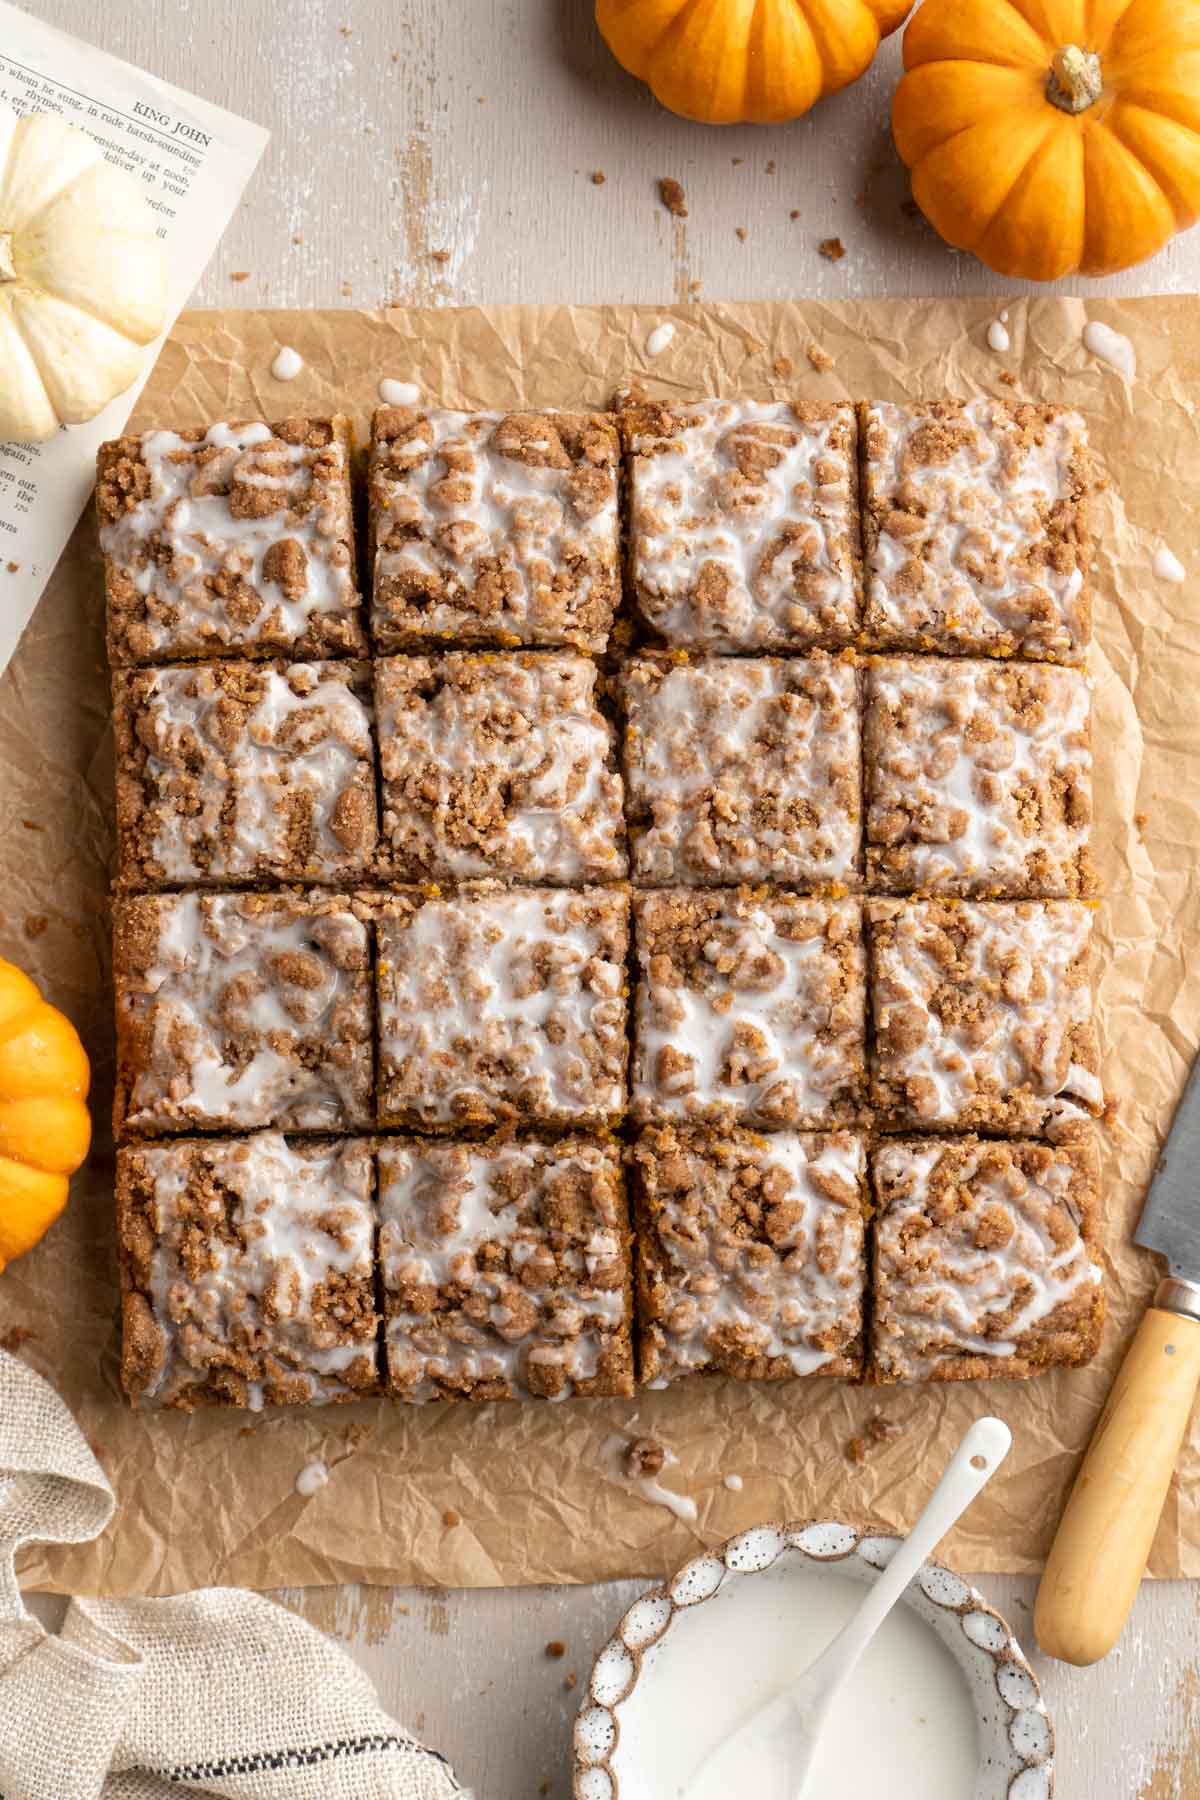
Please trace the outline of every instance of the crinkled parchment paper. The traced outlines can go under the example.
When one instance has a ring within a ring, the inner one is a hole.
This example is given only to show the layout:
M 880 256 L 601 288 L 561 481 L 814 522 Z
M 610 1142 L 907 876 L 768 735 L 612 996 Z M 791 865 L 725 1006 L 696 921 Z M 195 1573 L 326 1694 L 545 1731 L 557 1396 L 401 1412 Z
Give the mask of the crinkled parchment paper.
M 1098 914 L 1103 1075 L 1119 1111 L 1103 1142 L 1110 1322 L 1094 1367 L 1032 1382 L 869 1391 L 818 1380 L 775 1389 L 701 1382 L 621 1403 L 408 1409 L 379 1404 L 290 1415 L 131 1416 L 118 1399 L 111 1145 L 105 1125 L 113 1063 L 106 906 L 112 811 L 100 565 L 85 518 L 0 686 L 0 862 L 5 900 L 0 952 L 25 964 L 79 1024 L 94 1060 L 97 1146 L 63 1222 L 0 1279 L 0 1339 L 52 1380 L 76 1411 L 121 1496 L 117 1520 L 97 1545 L 28 1555 L 27 1581 L 87 1593 L 164 1592 L 215 1582 L 267 1587 L 349 1581 L 467 1585 L 578 1580 L 665 1571 L 697 1547 L 767 1516 L 850 1516 L 887 1531 L 907 1526 L 967 1419 L 994 1409 L 1014 1427 L 1014 1453 L 949 1542 L 948 1559 L 967 1571 L 1036 1570 L 1125 1342 L 1155 1278 L 1154 1260 L 1129 1248 L 1129 1233 L 1200 1032 L 1200 423 L 1200 340 L 1195 300 L 1008 302 L 1011 353 L 987 349 L 988 303 L 751 304 L 667 309 L 591 308 L 184 315 L 136 413 L 142 427 L 346 407 L 364 427 L 382 375 L 417 381 L 428 398 L 460 407 L 604 404 L 620 379 L 635 373 L 653 393 L 909 397 L 1021 395 L 1080 406 L 1111 486 L 1097 504 L 1095 684 L 1099 865 L 1106 894 Z M 617 1485 L 605 1471 L 604 1439 L 635 1424 L 678 1454 L 667 1480 L 699 1503 L 695 1529 Z M 1153 1573 L 1200 1576 L 1200 1452 L 1188 1446 L 1154 1549 Z M 1127 332 L 1138 352 L 1133 384 L 1085 353 L 1080 334 L 1089 315 Z M 854 1463 L 845 1448 L 876 1412 L 899 1428 Z M 287 386 L 269 376 L 275 350 L 288 342 L 304 356 L 305 373 Z M 297 1471 L 314 1456 L 330 1466 L 331 1482 L 307 1500 L 293 1490 Z M 1154 577 L 1150 560 L 1164 540 L 1188 567 L 1183 586 Z M 652 360 L 643 350 L 650 328 L 670 316 L 675 340 Z M 815 341 L 835 360 L 818 374 L 805 355 Z

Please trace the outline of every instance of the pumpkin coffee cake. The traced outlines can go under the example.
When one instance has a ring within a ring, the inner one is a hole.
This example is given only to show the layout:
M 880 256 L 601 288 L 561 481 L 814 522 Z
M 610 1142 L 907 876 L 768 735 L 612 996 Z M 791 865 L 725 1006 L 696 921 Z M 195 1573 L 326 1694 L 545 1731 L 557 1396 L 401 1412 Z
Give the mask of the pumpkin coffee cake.
M 140 1405 L 301 1403 L 383 1392 L 400 1402 L 617 1396 L 698 1374 L 765 1383 L 817 1375 L 891 1383 L 1033 1373 L 1090 1356 L 1102 1318 L 1092 1123 L 1105 1109 L 1090 989 L 1093 911 L 1088 462 L 1083 421 L 1050 405 L 994 400 L 856 403 L 768 393 L 712 398 L 580 395 L 577 410 L 386 407 L 375 413 L 365 487 L 370 598 L 356 593 L 349 424 L 337 418 L 152 432 L 102 447 L 98 464 L 117 762 L 117 1136 L 127 1392 Z
M 99 451 L 96 495 L 107 590 L 109 659 L 113 666 L 228 657 L 325 657 L 365 652 L 366 640 L 357 588 L 350 478 L 352 435 L 347 418 L 296 418 L 271 426 L 258 420 L 175 431 L 158 430 L 105 443 Z
M 596 653 L 605 650 L 620 591 L 618 499 L 620 452 L 614 421 L 601 414 L 556 412 L 471 413 L 389 407 L 374 413 L 369 480 L 370 561 L 374 573 L 370 619 L 376 646 L 381 652 L 472 644 L 571 646 Z
M 380 1254 L 386 1311 L 387 1381 L 392 1396 L 409 1402 L 630 1395 L 634 1390 L 630 1237 L 618 1146 L 584 1138 L 487 1144 L 399 1139 L 382 1144 L 379 1155 Z
M 186 1140 L 121 1147 L 117 1152 L 116 1197 L 123 1303 L 122 1375 L 126 1391 L 138 1404 L 189 1409 L 209 1403 L 258 1409 L 267 1404 L 303 1404 L 352 1399 L 376 1392 L 379 1384 L 374 1286 L 374 1178 L 370 1144 L 351 1140 L 289 1142 L 276 1132 L 239 1138 Z

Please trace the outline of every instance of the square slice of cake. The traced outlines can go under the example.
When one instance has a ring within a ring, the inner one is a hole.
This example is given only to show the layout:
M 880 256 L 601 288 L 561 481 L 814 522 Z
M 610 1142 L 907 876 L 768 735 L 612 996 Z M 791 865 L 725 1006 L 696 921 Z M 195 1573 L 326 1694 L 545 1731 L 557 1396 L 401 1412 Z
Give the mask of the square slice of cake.
M 1095 886 L 1089 846 L 1092 811 L 1091 699 L 1088 678 L 1076 669 L 989 660 L 879 657 L 867 668 L 864 731 L 868 882 L 875 890 L 986 897 L 1071 897 L 1090 894 Z
M 627 873 L 621 777 L 616 769 L 612 728 L 595 705 L 596 667 L 587 657 L 562 653 L 452 654 L 436 657 L 394 657 L 375 663 L 375 684 L 383 789 L 383 840 L 390 873 L 399 880 L 462 879 L 491 875 L 527 882 L 569 885 L 620 878 Z
M 634 1149 L 640 1367 L 644 1383 L 659 1388 L 694 1372 L 718 1373 L 753 1382 L 813 1375 L 855 1376 L 861 1373 L 863 1356 L 865 1158 L 862 1139 L 853 1133 L 767 1135 L 735 1130 L 714 1134 L 670 1127 L 644 1131 Z
M 443 896 L 400 893 L 377 901 L 380 1116 L 389 1123 L 436 1131 L 500 1123 L 614 1124 L 626 1107 L 626 971 L 629 901 L 624 889 L 524 890 L 489 884 Z
M 635 894 L 634 909 L 638 974 L 632 1083 L 634 1115 L 639 1121 L 738 1123 L 777 1129 L 815 1128 L 852 1121 L 857 1116 L 864 1085 L 865 988 L 860 909 L 856 901 L 807 898 L 749 890 L 714 892 L 677 890 Z
M 1092 909 L 1078 902 L 970 902 L 875 899 L 867 903 L 873 1022 L 872 1097 L 884 1129 L 978 1129 L 1000 1134 L 1066 1137 L 1079 1134 L 1104 1105 L 1090 983 Z
M 1098 1170 L 1091 1141 L 1056 1145 L 969 1139 L 882 1143 L 871 1155 L 876 1206 L 871 1376 L 879 1382 L 1027 1377 L 1055 1366 L 1085 1364 L 1098 1349 L 1104 1313 L 1102 1277 L 1098 1259 Z
M 380 651 L 419 649 L 439 644 L 559 645 L 600 653 L 605 649 L 620 591 L 618 499 L 619 443 L 614 421 L 602 414 L 558 412 L 473 413 L 386 407 L 373 416 L 369 485 L 373 636 Z
M 189 1130 L 279 1128 L 336 1132 L 373 1123 L 373 1020 L 368 929 L 348 898 L 323 892 L 222 894 L 191 892 L 118 898 L 113 912 L 118 1064 L 115 1129 L 150 1135 Z
M 97 508 L 106 576 L 109 657 L 114 666 L 230 657 L 322 658 L 365 653 L 366 639 L 356 580 L 350 470 L 352 435 L 347 418 L 296 418 L 272 426 L 262 422 L 221 423 L 177 432 L 160 430 L 103 444 L 98 455 Z
M 1091 633 L 1087 504 L 1090 474 L 1084 423 L 1079 415 L 1042 404 L 1002 402 L 980 397 L 966 403 L 868 404 L 863 408 L 864 484 L 863 505 L 867 635 L 879 647 L 1021 657 L 1075 663 L 1084 661 Z
M 117 1151 L 116 1198 L 123 1299 L 122 1379 L 127 1395 L 137 1405 L 186 1409 L 215 1404 L 258 1410 L 266 1404 L 309 1404 L 358 1398 L 379 1390 L 374 1272 L 373 1164 L 368 1142 L 314 1140 L 290 1144 L 276 1132 L 235 1139 L 196 1139 L 122 1147 Z
M 377 839 L 377 799 L 367 666 L 346 662 L 273 665 L 233 663 L 115 672 L 113 688 L 119 871 L 123 886 L 136 888 L 274 881 L 337 883 L 371 868 Z
M 634 1392 L 630 1235 L 618 1145 L 571 1137 L 552 1141 L 475 1142 L 386 1141 L 379 1149 L 380 1251 L 385 1298 L 388 1390 L 393 1398 L 418 1403 L 432 1400 L 565 1399 L 574 1396 L 628 1396 Z
M 850 403 L 770 402 L 707 400 L 694 403 L 634 402 L 622 414 L 631 507 L 629 564 L 638 606 L 647 629 L 662 643 L 734 651 L 758 651 L 841 645 L 853 640 L 861 624 L 861 603 L 856 416 Z
M 763 881 L 795 886 L 856 882 L 860 870 L 861 762 L 857 675 L 853 665 L 816 653 L 805 659 L 708 658 L 679 662 L 662 657 L 636 659 L 623 674 L 625 780 L 629 799 L 634 879 L 647 885 L 697 885 Z

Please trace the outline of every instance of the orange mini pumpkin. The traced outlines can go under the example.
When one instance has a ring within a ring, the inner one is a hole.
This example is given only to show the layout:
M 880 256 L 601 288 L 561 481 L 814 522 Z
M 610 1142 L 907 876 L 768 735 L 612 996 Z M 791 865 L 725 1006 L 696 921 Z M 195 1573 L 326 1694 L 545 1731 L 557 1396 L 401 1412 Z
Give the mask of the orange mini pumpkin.
M 0 959 L 0 1269 L 38 1242 L 66 1205 L 70 1177 L 85 1159 L 90 1144 L 90 1119 L 86 1103 L 90 1075 L 88 1059 L 75 1029 L 61 1013 L 43 999 L 36 985 L 17 967 Z
M 871 63 L 882 37 L 900 27 L 913 0 L 596 0 L 596 21 L 615 57 L 630 72 L 647 83 L 660 103 L 677 114 L 709 124 L 780 122 L 805 114 L 819 99 L 857 80 Z
M 1200 215 L 1200 0 L 926 0 L 905 32 L 903 76 L 893 105 L 893 129 L 899 154 L 912 171 L 913 197 L 941 236 L 1006 276 L 1037 280 L 1110 273 L 1145 259 Z

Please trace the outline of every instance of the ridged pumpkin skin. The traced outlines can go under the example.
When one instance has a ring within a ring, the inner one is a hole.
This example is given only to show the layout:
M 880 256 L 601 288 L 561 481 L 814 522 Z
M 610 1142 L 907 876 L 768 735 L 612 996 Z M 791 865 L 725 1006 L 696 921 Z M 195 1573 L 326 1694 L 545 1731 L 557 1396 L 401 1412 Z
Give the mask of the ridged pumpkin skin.
M 784 122 L 808 111 L 817 100 L 855 81 L 869 66 L 883 37 L 900 27 L 913 0 L 596 0 L 596 22 L 615 57 L 629 72 L 646 82 L 662 106 L 689 119 L 712 124 Z
M 926 0 L 905 31 L 905 71 L 893 104 L 893 130 L 899 153 L 912 172 L 914 198 L 941 236 L 1006 276 L 1035 280 L 1110 273 L 1143 261 L 1200 215 L 1200 0 Z
M 90 1075 L 88 1060 L 77 1033 L 65 1017 L 42 998 L 36 985 L 17 967 L 0 959 L 0 1268 L 38 1242 L 66 1205 L 70 1177 L 85 1159 L 90 1143 L 90 1118 L 86 1104 Z

